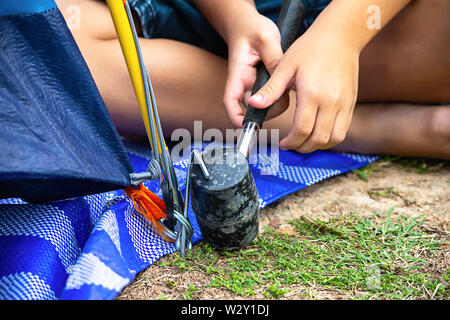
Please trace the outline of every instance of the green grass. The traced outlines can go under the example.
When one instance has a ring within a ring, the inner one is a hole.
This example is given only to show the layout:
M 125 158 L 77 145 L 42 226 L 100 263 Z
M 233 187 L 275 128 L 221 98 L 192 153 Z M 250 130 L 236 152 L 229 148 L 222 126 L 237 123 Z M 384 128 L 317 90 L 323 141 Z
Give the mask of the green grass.
M 359 169 L 354 169 L 353 172 L 358 175 L 361 179 L 367 182 L 368 182 L 369 177 L 373 172 L 375 170 L 372 162 L 369 164 Z
M 290 222 L 297 232 L 294 237 L 268 229 L 254 240 L 252 244 L 242 250 L 231 252 L 218 252 L 203 243 L 195 247 L 185 259 L 175 255 L 170 256 L 167 263 L 183 271 L 195 269 L 204 271 L 211 280 L 208 286 L 228 289 L 237 295 L 250 296 L 260 293 L 270 298 L 283 298 L 295 284 L 305 289 L 300 293 L 306 297 L 311 297 L 311 288 L 336 292 L 357 299 L 367 299 L 371 298 L 386 299 L 429 298 L 449 298 L 449 290 L 440 282 L 449 280 L 449 274 L 434 274 L 429 271 L 429 264 L 426 257 L 437 250 L 443 245 L 436 235 L 428 233 L 422 226 L 424 221 L 422 216 L 411 218 L 400 216 L 392 219 L 393 209 L 386 213 L 375 215 L 371 218 L 361 218 L 356 214 L 331 220 L 326 222 L 318 219 L 301 218 Z M 192 290 L 185 294 L 188 298 Z
M 388 197 L 394 195 L 394 196 L 398 196 L 399 194 L 399 192 L 392 187 L 388 187 L 390 188 L 387 188 L 379 190 L 369 190 L 368 193 L 371 197 L 375 196 L 382 197 Z
M 182 296 L 183 300 L 190 300 L 191 298 L 192 293 L 199 290 L 198 288 L 191 284 L 189 284 L 189 288 L 186 290 Z

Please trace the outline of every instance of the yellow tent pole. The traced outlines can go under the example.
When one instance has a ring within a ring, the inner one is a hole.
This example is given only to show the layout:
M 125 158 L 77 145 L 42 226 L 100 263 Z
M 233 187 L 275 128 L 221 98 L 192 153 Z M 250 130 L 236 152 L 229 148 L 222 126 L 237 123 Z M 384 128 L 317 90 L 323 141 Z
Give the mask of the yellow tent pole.
M 124 4 L 124 0 L 107 0 L 107 4 L 109 8 L 122 50 L 131 79 L 141 112 L 145 126 L 147 134 L 150 140 L 151 134 L 149 119 L 149 115 L 147 111 L 147 105 L 142 73 L 141 72 L 137 50 L 130 25 L 131 22 L 128 19 Z M 161 147 L 158 142 L 158 150 L 161 154 Z

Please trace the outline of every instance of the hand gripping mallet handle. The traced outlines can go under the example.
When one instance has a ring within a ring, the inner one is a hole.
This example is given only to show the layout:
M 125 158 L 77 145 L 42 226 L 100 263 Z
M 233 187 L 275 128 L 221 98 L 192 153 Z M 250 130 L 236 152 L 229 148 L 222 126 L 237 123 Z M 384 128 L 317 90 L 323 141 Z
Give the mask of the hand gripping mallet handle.
M 284 53 L 296 39 L 299 32 L 300 27 L 304 20 L 305 16 L 305 8 L 302 0 L 284 0 L 281 9 L 277 24 L 280 31 L 281 39 L 281 46 Z M 260 109 L 255 108 L 249 105 L 243 121 L 243 131 L 235 148 L 248 158 L 252 145 L 256 138 L 258 132 L 262 127 L 268 111 L 271 107 Z M 269 73 L 262 62 L 260 62 L 257 67 L 257 77 L 252 92 L 254 94 L 263 87 L 270 77 Z

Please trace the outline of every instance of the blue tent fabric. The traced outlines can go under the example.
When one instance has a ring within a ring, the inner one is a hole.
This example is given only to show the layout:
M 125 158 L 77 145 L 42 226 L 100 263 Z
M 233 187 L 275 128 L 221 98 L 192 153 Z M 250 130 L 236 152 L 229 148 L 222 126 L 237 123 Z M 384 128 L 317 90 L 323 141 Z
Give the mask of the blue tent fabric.
M 175 252 L 174 244 L 167 242 L 153 232 L 144 218 L 135 211 L 131 202 L 121 190 L 40 205 L 28 204 L 19 199 L 8 199 L 0 200 L 0 299 L 112 299 L 142 271 L 163 256 Z M 260 197 L 260 207 L 262 208 L 286 195 L 328 178 L 363 166 L 376 160 L 377 156 L 368 156 L 320 151 L 305 155 L 289 151 L 280 151 L 278 165 L 273 165 L 274 158 L 269 155 L 257 155 L 251 166 Z M 147 147 L 134 143 L 126 142 L 129 156 L 136 172 L 141 172 L 146 168 L 150 159 Z M 175 163 L 175 169 L 182 192 L 184 187 L 187 164 L 186 160 L 181 160 Z M 197 244 L 202 238 L 194 213 L 190 211 L 189 216 L 194 229 L 193 241 Z M 161 197 L 161 192 L 157 182 L 147 182 L 147 187 Z
M 130 174 L 133 169 L 125 149 L 113 124 L 88 68 L 61 14 L 52 1 L 22 1 L 3 1 L 0 5 L 0 190 L 0 198 L 19 197 L 38 203 L 119 189 L 130 185 Z M 23 9 L 27 14 L 2 15 L 15 8 Z
M 56 8 L 56 4 L 54 0 L 38 0 L 40 1 L 32 0 L 15 0 L 13 1 L 2 1 L 0 8 L 0 16 L 13 15 L 24 14 L 39 13 L 44 12 L 48 10 Z

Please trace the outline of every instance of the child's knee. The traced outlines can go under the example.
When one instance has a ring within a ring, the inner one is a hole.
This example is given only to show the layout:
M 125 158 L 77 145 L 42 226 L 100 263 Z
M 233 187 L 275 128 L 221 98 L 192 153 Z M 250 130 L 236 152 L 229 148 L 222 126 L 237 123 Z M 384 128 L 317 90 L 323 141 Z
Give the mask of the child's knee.
M 443 148 L 450 154 L 450 106 L 442 106 L 440 107 L 434 107 L 429 119 L 428 132 L 429 130 L 430 138 L 435 142 L 441 143 Z

